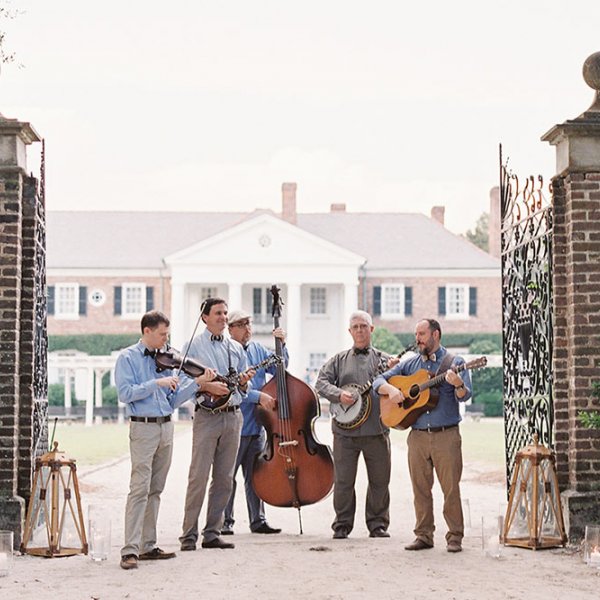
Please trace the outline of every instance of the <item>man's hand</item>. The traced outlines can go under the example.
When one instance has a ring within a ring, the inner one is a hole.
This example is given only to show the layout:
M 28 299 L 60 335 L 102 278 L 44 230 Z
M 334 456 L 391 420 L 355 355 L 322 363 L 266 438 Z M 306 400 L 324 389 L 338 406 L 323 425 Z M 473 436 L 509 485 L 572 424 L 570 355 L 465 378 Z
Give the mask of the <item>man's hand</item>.
M 340 399 L 340 403 L 347 405 L 352 405 L 355 401 L 355 400 L 354 396 L 350 393 L 346 391 L 342 391 L 340 394 L 339 399 Z
M 390 357 L 388 360 L 387 364 L 387 368 L 389 369 L 393 367 L 399 363 L 400 362 L 400 358 L 398 357 Z
M 277 328 L 273 330 L 273 335 L 274 337 L 280 339 L 284 344 L 286 335 L 284 330 L 280 327 Z
M 170 376 L 157 379 L 158 386 L 162 387 L 166 387 L 173 391 L 177 389 L 179 378 L 178 376 Z
M 250 369 L 239 375 L 239 383 L 242 387 L 243 386 L 256 374 L 256 370 L 252 369 Z
M 454 386 L 455 388 L 460 387 L 464 385 L 464 383 L 460 376 L 452 370 L 448 370 L 445 376 L 445 378 L 446 382 Z
M 268 410 L 275 410 L 276 406 L 275 399 L 271 396 L 261 391 L 259 398 L 258 405 Z
M 211 396 L 218 397 L 224 396 L 228 394 L 229 390 L 228 386 L 224 383 L 216 381 L 212 381 L 203 384 L 201 391 L 211 395 Z
M 379 395 L 387 395 L 391 401 L 400 405 L 404 398 L 402 391 L 388 383 L 385 383 L 379 387 L 378 391 Z
M 204 386 L 205 388 L 206 383 L 211 382 L 216 376 L 216 372 L 214 369 L 207 367 L 204 373 L 193 380 L 200 386 Z

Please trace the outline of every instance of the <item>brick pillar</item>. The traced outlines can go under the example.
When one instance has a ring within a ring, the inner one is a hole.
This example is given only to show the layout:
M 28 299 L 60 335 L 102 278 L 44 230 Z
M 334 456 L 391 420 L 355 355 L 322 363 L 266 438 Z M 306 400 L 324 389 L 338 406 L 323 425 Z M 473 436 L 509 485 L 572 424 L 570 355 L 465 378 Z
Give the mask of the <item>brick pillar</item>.
M 31 126 L 13 119 L 6 119 L 0 114 L 0 321 L 2 325 L 0 333 L 0 456 L 0 529 L 9 529 L 15 531 L 15 547 L 20 545 L 22 521 L 24 517 L 25 499 L 20 495 L 19 476 L 22 468 L 31 473 L 33 455 L 23 456 L 23 433 L 30 436 L 29 444 L 31 448 L 31 434 L 23 430 L 23 423 L 31 422 L 31 408 L 22 403 L 23 372 L 29 370 L 31 357 L 23 354 L 23 343 L 33 345 L 33 328 L 30 324 L 34 302 L 33 296 L 23 295 L 23 283 L 34 269 L 28 263 L 28 255 L 31 250 L 24 241 L 28 233 L 27 215 L 28 210 L 25 204 L 26 189 L 31 185 L 31 178 L 26 176 L 26 146 L 40 139 Z
M 556 147 L 557 173 L 553 179 L 554 234 L 553 243 L 554 335 L 553 375 L 554 379 L 557 468 L 562 494 L 569 539 L 576 542 L 582 538 L 586 524 L 600 524 L 600 431 L 584 428 L 579 418 L 580 411 L 600 410 L 600 404 L 591 395 L 593 381 L 600 381 L 600 346 L 598 333 L 600 324 L 600 91 L 600 52 L 589 57 L 584 66 L 584 79 L 596 92 L 595 101 L 589 109 L 577 118 L 555 126 L 541 138 Z

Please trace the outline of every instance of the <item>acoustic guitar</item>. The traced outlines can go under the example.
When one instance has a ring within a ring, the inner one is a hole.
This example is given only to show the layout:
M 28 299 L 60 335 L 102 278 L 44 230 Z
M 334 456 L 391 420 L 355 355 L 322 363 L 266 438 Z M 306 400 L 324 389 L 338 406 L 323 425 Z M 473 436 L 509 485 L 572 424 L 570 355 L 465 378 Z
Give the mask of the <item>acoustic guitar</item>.
M 412 425 L 421 414 L 436 407 L 439 397 L 439 390 L 436 386 L 442 383 L 448 370 L 436 375 L 432 375 L 425 369 L 421 369 L 410 376 L 394 376 L 389 379 L 388 383 L 400 390 L 405 398 L 400 403 L 392 402 L 388 395 L 380 395 L 381 422 L 386 426 L 398 429 L 405 429 Z M 457 373 L 469 369 L 484 367 L 487 363 L 487 357 L 482 357 L 450 369 Z

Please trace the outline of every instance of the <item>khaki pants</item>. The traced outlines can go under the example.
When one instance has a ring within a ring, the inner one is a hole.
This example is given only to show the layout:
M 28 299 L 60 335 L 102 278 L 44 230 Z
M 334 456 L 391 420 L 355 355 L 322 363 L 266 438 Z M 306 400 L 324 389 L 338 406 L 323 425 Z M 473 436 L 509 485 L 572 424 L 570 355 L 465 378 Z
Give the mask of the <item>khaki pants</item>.
M 443 515 L 447 525 L 446 541 L 461 543 L 464 533 L 463 517 L 460 490 L 460 481 L 462 473 L 462 464 L 461 437 L 458 427 L 443 431 L 430 433 L 426 431 L 412 430 L 408 437 L 408 463 L 413 489 L 416 523 L 414 531 L 416 537 L 433 546 L 434 523 L 433 500 L 432 492 L 434 469 L 444 495 Z
M 233 488 L 233 475 L 240 439 L 243 418 L 240 410 L 233 412 L 224 412 L 212 413 L 201 409 L 194 412 L 192 455 L 189 473 L 185 504 L 185 511 L 181 537 L 179 538 L 181 542 L 189 540 L 196 542 L 199 536 L 198 529 L 198 520 L 206 492 L 210 472 L 212 466 L 212 480 L 209 488 L 206 523 L 201 535 L 206 543 L 220 536 L 220 532 L 223 524 L 224 512 Z
M 386 531 L 389 525 L 389 508 L 390 500 L 389 487 L 391 468 L 391 458 L 389 434 L 369 436 L 345 436 L 334 433 L 333 453 L 335 466 L 334 505 L 336 516 L 332 526 L 333 530 L 344 528 L 351 532 L 354 525 L 356 502 L 355 485 L 359 456 L 363 454 L 368 476 L 368 486 L 366 499 L 365 514 L 366 523 L 370 532 L 382 526 Z
M 156 528 L 161 494 L 164 488 L 172 457 L 174 424 L 170 422 L 160 424 L 155 423 L 131 422 L 129 431 L 131 464 L 130 490 L 127 499 L 125 517 L 125 544 L 121 551 L 121 555 L 132 554 L 137 555 L 151 551 L 156 545 Z

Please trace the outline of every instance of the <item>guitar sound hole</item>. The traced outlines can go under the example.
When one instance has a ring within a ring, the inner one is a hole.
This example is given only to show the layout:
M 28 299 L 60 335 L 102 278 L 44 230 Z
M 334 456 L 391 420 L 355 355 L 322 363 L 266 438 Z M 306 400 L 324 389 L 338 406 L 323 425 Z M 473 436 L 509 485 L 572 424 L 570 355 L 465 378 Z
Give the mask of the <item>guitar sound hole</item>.
M 412 399 L 416 399 L 419 395 L 420 392 L 419 387 L 417 384 L 413 384 L 415 385 L 412 385 L 409 391 L 410 398 Z

